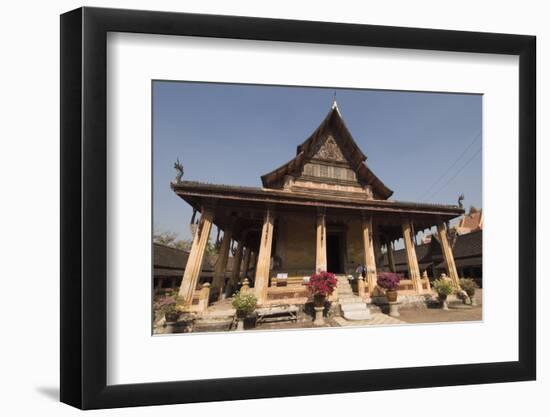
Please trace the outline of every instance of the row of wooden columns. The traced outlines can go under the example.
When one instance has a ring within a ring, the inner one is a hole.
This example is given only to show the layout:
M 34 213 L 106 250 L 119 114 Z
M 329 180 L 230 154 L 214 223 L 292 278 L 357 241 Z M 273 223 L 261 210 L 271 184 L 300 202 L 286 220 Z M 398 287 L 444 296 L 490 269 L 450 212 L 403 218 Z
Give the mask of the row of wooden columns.
M 205 251 L 211 229 L 214 215 L 211 209 L 205 209 L 202 214 L 197 231 L 194 236 L 191 250 L 186 267 L 179 293 L 184 304 L 188 305 L 192 304 L 193 294 L 200 274 Z M 266 302 L 270 275 L 271 251 L 273 238 L 274 222 L 274 211 L 269 207 L 265 212 L 256 262 L 256 272 L 254 286 L 254 292 L 260 305 Z M 368 290 L 371 295 L 376 287 L 377 279 L 376 252 L 380 242 L 375 241 L 376 236 L 373 230 L 373 224 L 372 217 L 365 214 L 362 219 L 362 232 L 367 285 Z M 422 282 L 414 242 L 414 230 L 410 220 L 406 219 L 402 221 L 402 229 L 406 252 L 409 276 L 417 293 L 422 292 Z M 327 270 L 326 218 L 324 210 L 320 209 L 317 214 L 316 229 L 316 245 L 315 268 L 317 272 Z M 222 291 L 225 278 L 225 274 L 233 232 L 233 224 L 226 228 L 221 244 L 219 258 L 215 268 L 212 286 Z M 458 288 L 458 275 L 451 248 L 448 241 L 445 223 L 440 223 L 437 227 L 439 239 L 449 275 L 454 285 Z M 239 280 L 243 257 L 246 272 L 253 254 L 250 248 L 245 248 L 242 239 L 238 244 L 234 259 L 230 284 L 235 285 Z M 395 272 L 395 263 L 392 243 L 386 240 L 388 262 L 390 269 Z
M 213 222 L 214 214 L 211 209 L 204 209 L 195 234 L 194 235 L 191 249 L 178 294 L 182 304 L 188 306 L 192 304 L 194 294 L 201 271 L 205 253 Z M 234 224 L 231 224 L 225 229 L 214 271 L 212 283 L 212 288 L 218 290 L 218 297 L 221 297 L 224 287 L 225 281 L 225 277 L 233 233 Z M 227 288 L 231 288 L 239 282 L 243 266 L 245 276 L 246 274 L 254 255 L 251 249 L 244 246 L 244 238 L 237 242 L 237 248 L 234 256 L 231 276 Z
M 365 214 L 362 219 L 363 257 L 364 264 L 366 271 L 366 281 L 368 292 L 372 295 L 377 283 L 377 272 L 376 259 L 380 259 L 380 242 L 377 240 L 378 236 L 374 233 L 372 217 Z M 409 278 L 413 283 L 414 288 L 417 293 L 423 292 L 422 284 L 422 280 L 414 243 L 414 229 L 410 220 L 406 219 L 402 223 L 402 229 L 405 246 L 409 274 Z M 326 271 L 327 267 L 326 236 L 326 220 L 324 211 L 319 210 L 317 217 L 316 230 L 316 271 Z M 440 241 L 444 258 L 447 265 L 449 276 L 456 288 L 460 285 L 452 251 L 447 238 L 447 231 L 444 223 L 440 223 L 437 227 Z M 392 272 L 396 271 L 392 242 L 386 240 L 385 242 L 389 268 Z

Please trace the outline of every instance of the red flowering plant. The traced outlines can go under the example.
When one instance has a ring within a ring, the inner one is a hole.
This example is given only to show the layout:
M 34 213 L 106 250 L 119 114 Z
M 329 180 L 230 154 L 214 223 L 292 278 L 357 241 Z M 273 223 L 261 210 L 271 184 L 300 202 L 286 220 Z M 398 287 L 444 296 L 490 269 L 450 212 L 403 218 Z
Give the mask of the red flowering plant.
M 324 271 L 315 274 L 310 277 L 309 281 L 306 285 L 313 296 L 327 296 L 332 294 L 337 285 L 337 280 L 334 274 Z
M 380 272 L 377 276 L 377 282 L 378 286 L 387 290 L 394 291 L 399 288 L 400 278 L 398 274 L 391 272 Z

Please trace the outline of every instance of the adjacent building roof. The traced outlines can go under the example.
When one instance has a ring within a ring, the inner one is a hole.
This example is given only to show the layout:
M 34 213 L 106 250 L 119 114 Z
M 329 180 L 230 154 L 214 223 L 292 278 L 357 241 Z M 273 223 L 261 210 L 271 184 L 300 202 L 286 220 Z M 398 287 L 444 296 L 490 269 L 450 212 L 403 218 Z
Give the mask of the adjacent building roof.
M 153 243 L 153 257 L 154 277 L 182 276 L 186 266 L 189 256 L 189 251 L 176 248 L 158 243 Z M 211 274 L 214 268 L 212 260 L 210 257 L 206 256 L 203 263 L 203 275 Z
M 463 217 L 457 226 L 457 231 L 460 235 L 465 234 L 480 230 L 483 228 L 483 215 L 481 210 L 479 211 L 471 212 Z
M 458 235 L 454 241 L 453 251 L 456 267 L 482 266 L 482 250 L 483 232 L 480 230 L 464 235 Z M 433 264 L 437 268 L 446 268 L 446 263 L 443 258 L 440 245 L 437 239 L 432 239 L 431 242 L 416 246 L 416 252 L 419 265 L 421 269 L 426 269 Z M 394 251 L 394 259 L 398 272 L 407 271 L 407 261 L 405 249 Z M 388 266 L 386 256 L 381 264 L 386 267 Z

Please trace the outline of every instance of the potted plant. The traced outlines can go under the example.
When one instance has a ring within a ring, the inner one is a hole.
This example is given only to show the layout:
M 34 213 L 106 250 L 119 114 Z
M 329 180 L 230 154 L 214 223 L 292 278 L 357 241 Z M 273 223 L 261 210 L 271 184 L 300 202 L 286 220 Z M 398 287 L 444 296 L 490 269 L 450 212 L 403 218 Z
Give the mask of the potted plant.
M 324 324 L 323 313 L 327 296 L 332 294 L 337 285 L 337 280 L 334 274 L 324 271 L 312 275 L 306 285 L 313 297 L 315 316 L 314 325 L 320 325 Z
M 244 330 L 244 322 L 245 318 L 252 313 L 256 309 L 257 299 L 253 293 L 245 291 L 240 291 L 234 295 L 232 302 L 232 306 L 236 309 L 237 325 L 237 330 Z
M 432 286 L 438 295 L 439 300 L 443 309 L 448 311 L 447 296 L 453 293 L 453 287 L 449 279 L 438 279 L 434 281 Z
M 389 302 L 397 302 L 397 289 L 399 288 L 400 278 L 398 274 L 391 272 L 380 272 L 377 277 L 377 285 L 385 290 L 386 296 Z
M 470 300 L 470 303 L 472 306 L 475 305 L 474 298 L 475 292 L 478 287 L 474 280 L 470 278 L 461 278 L 459 282 L 461 289 L 465 291 L 468 296 Z
M 337 285 L 337 280 L 334 274 L 324 271 L 319 272 L 319 273 L 312 275 L 306 285 L 312 295 L 315 306 L 324 306 L 325 301 L 327 296 L 332 294 Z
M 157 307 L 159 312 L 163 315 L 167 323 L 172 323 L 177 322 L 179 317 L 181 313 L 177 305 L 178 298 L 177 293 L 172 293 L 165 297 L 159 302 Z
M 177 307 L 175 302 L 169 304 L 165 306 L 164 313 L 166 322 L 177 322 L 178 320 L 180 315 L 180 311 L 178 311 Z

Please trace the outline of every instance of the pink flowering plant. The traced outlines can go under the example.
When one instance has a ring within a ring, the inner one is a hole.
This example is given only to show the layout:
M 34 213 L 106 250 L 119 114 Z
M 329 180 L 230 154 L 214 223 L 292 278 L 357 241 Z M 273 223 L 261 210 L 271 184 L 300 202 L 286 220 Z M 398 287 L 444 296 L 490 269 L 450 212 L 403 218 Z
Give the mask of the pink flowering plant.
M 398 274 L 391 272 L 380 272 L 377 277 L 377 282 L 378 286 L 387 290 L 394 291 L 399 288 L 400 278 Z
M 309 281 L 306 285 L 311 293 L 315 295 L 327 296 L 332 294 L 337 285 L 337 280 L 334 274 L 324 271 L 315 274 L 310 277 Z

